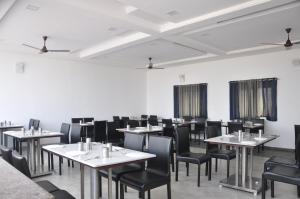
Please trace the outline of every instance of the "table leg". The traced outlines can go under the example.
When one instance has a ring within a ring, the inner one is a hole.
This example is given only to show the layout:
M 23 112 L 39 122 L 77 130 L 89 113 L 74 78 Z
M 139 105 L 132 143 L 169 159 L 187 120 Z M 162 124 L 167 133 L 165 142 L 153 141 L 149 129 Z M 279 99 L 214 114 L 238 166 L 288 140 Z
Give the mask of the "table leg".
M 41 155 L 40 139 L 37 139 L 36 153 L 37 157 L 37 173 L 40 173 L 41 162 L 41 158 L 40 153 Z
M 246 157 L 247 149 L 244 145 L 242 148 L 242 186 L 245 187 L 246 183 Z
M 30 167 L 30 170 L 32 170 L 32 164 L 30 154 L 31 154 L 30 151 L 31 151 L 30 144 L 30 140 L 27 140 L 27 161 Z
M 3 136 L 3 132 L 1 128 L 0 133 L 0 140 L 1 138 L 0 142 L 2 146 L 3 144 L 3 140 L 4 140 Z
M 80 176 L 81 180 L 80 178 L 81 182 L 80 180 L 81 195 L 81 199 L 84 199 L 84 165 L 82 164 L 80 164 Z
M 31 161 L 32 169 L 35 173 L 36 171 L 36 163 L 35 148 L 35 140 L 33 139 L 31 140 L 30 141 L 30 146 L 31 144 L 30 149 L 31 149 L 30 153 L 31 155 L 30 154 L 31 158 L 30 156 Z
M 108 199 L 112 199 L 112 169 L 110 168 L 108 168 Z
M 252 189 L 252 185 L 253 181 L 252 183 L 253 178 L 252 180 L 253 166 L 253 148 L 250 148 L 250 163 L 249 167 L 250 165 L 249 172 L 249 179 L 250 179 L 249 183 L 250 187 L 248 188 Z
M 100 194 L 99 193 L 99 180 L 98 171 L 96 169 L 92 169 L 91 167 L 90 172 L 90 198 L 93 199 L 99 199 Z
M 235 171 L 236 169 L 235 174 L 236 172 L 235 177 L 235 182 L 236 186 L 238 186 L 239 176 L 239 148 L 240 147 L 236 146 L 236 166 Z

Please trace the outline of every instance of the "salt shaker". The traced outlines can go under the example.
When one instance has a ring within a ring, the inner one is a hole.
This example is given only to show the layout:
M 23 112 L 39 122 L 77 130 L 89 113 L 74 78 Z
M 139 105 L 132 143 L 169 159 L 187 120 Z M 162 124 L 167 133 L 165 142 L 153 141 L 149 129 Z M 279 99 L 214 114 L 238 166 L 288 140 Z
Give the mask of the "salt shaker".
M 262 136 L 262 129 L 260 129 L 259 132 L 259 138 L 263 137 Z
M 107 143 L 106 145 L 110 152 L 112 152 L 112 143 Z
M 108 158 L 109 156 L 109 148 L 107 147 L 102 147 L 102 157 L 104 158 Z
M 127 124 L 127 130 L 130 130 L 130 125 Z
M 79 151 L 83 151 L 83 142 L 78 142 L 78 149 Z

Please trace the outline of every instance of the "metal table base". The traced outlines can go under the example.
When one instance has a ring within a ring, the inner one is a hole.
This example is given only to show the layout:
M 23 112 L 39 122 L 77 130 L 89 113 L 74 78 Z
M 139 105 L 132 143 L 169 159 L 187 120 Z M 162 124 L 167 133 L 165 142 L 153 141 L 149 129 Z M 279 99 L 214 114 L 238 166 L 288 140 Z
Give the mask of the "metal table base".
M 227 178 L 220 181 L 220 185 L 226 187 L 243 191 L 249 192 L 254 194 L 255 195 L 261 191 L 261 186 L 262 186 L 260 178 L 252 177 L 253 178 L 247 177 L 245 181 L 245 185 L 243 186 L 241 182 L 242 182 L 242 177 L 243 176 L 239 175 L 239 182 L 237 186 L 236 181 L 236 175 L 234 174 Z

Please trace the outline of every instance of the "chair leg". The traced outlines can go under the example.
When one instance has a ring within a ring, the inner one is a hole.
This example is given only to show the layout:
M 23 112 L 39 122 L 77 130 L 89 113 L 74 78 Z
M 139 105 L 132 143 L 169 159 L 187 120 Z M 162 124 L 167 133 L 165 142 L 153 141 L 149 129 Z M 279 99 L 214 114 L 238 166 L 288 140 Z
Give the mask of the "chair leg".
M 205 176 L 208 176 L 208 172 L 209 162 L 206 162 L 205 169 Z
M 166 198 L 171 199 L 171 185 L 170 181 L 167 185 L 167 193 L 168 197 Z
M 124 186 L 121 182 L 120 185 L 120 199 L 124 199 Z
M 209 165 L 208 178 L 209 182 L 211 180 L 212 166 L 212 160 L 210 159 L 209 161 Z
M 115 184 L 115 190 L 116 188 L 115 193 L 115 198 L 118 199 L 119 197 L 119 183 L 116 179 Z
M 99 187 L 99 197 L 102 197 L 102 178 L 99 172 L 98 173 Z
M 175 172 L 176 170 L 175 175 L 175 181 L 178 181 L 178 171 L 179 167 L 179 163 L 176 159 L 176 165 Z
M 68 167 L 70 167 L 70 160 L 68 160 Z
M 21 156 L 22 154 L 22 141 L 17 141 L 17 146 L 19 146 L 19 152 Z
M 124 188 L 125 194 L 127 191 L 127 186 L 125 184 Z
M 62 175 L 62 157 L 59 157 L 59 175 Z
M 300 186 L 297 186 L 297 195 L 299 199 L 300 197 Z
M 274 198 L 274 182 L 275 181 L 271 180 L 271 197 Z
M 197 183 L 198 187 L 200 187 L 200 170 L 201 166 L 199 162 L 198 166 L 198 170 Z
M 44 164 L 44 152 L 45 151 L 41 150 L 41 155 L 40 153 L 41 157 L 41 163 L 43 167 Z
M 229 178 L 229 174 L 230 164 L 230 160 L 227 160 L 227 178 Z
M 51 159 L 51 169 L 54 170 L 54 165 L 53 154 L 50 155 Z
M 215 162 L 215 172 L 217 172 L 218 168 L 218 159 L 216 157 Z
M 145 199 L 145 192 L 140 192 L 141 194 L 141 199 Z
M 267 186 L 267 180 L 263 178 L 265 177 L 262 177 L 262 186 L 261 199 L 265 199 L 265 190 Z
M 50 165 L 50 160 L 51 162 L 50 157 L 50 153 L 48 151 L 47 155 L 48 159 L 48 170 L 50 171 L 51 170 Z
M 147 191 L 148 195 L 148 199 L 151 199 L 151 190 L 149 190 Z
M 74 168 L 74 161 L 72 161 L 72 168 Z
M 171 153 L 171 162 L 172 168 L 172 172 L 174 172 L 174 163 L 175 165 L 174 160 L 174 155 L 175 154 Z
M 189 176 L 189 163 L 186 163 L 186 175 Z

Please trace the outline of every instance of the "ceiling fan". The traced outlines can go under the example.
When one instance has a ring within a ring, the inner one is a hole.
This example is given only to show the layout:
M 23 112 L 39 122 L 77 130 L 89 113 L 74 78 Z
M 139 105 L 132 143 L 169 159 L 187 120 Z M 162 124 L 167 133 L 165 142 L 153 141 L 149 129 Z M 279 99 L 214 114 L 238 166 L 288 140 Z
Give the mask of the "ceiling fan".
M 149 63 L 146 67 L 138 68 L 136 69 L 150 69 L 148 70 L 157 69 L 163 69 L 165 68 L 158 67 L 154 67 L 152 62 L 152 58 L 151 57 L 147 58 L 149 59 Z
M 38 50 L 40 54 L 51 52 L 70 52 L 70 50 L 51 50 L 46 47 L 46 42 L 48 38 L 48 36 L 43 36 L 42 39 L 43 37 L 43 41 L 44 43 L 42 48 L 35 47 L 27 44 L 21 44 L 24 46 Z
M 260 44 L 267 45 L 282 45 L 287 48 L 290 48 L 294 45 L 300 44 L 300 41 L 294 42 L 293 43 L 290 39 L 290 33 L 292 29 L 290 28 L 286 28 L 285 30 L 288 35 L 288 37 L 285 43 L 262 43 Z

